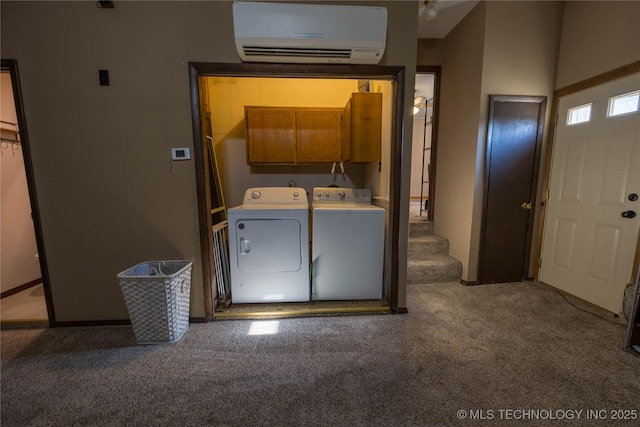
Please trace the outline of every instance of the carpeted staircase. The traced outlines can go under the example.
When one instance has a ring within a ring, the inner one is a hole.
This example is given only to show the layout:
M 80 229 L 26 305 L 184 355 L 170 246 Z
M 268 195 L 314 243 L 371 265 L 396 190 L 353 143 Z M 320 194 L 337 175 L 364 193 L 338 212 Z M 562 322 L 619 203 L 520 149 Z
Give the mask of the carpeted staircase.
M 409 227 L 408 260 L 407 282 L 409 285 L 448 282 L 459 282 L 462 275 L 462 263 L 449 255 L 449 244 L 448 240 L 433 234 L 433 223 L 418 216 L 411 215 Z

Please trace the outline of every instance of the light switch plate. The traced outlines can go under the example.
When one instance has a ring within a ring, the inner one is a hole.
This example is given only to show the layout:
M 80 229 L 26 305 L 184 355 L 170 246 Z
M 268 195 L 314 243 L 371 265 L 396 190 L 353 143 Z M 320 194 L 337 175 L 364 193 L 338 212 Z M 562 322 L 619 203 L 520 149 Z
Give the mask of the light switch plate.
M 190 149 L 188 148 L 172 148 L 171 150 L 172 156 L 172 160 L 190 160 Z

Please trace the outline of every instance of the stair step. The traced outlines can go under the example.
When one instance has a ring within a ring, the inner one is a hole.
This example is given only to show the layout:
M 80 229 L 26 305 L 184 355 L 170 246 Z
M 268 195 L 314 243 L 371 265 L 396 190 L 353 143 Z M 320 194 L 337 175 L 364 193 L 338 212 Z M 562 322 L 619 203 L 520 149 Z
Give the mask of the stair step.
M 410 237 L 408 240 L 408 259 L 418 260 L 423 259 L 427 256 L 433 254 L 440 254 L 447 255 L 449 251 L 449 244 L 448 240 L 434 234 L 416 237 Z
M 433 222 L 424 220 L 418 220 L 412 219 L 409 224 L 409 237 L 416 237 L 425 236 L 433 234 L 434 229 Z
M 414 285 L 432 283 L 459 282 L 462 275 L 462 263 L 454 258 L 447 255 L 430 255 L 427 259 L 419 260 L 413 260 L 409 259 L 407 265 L 407 284 Z

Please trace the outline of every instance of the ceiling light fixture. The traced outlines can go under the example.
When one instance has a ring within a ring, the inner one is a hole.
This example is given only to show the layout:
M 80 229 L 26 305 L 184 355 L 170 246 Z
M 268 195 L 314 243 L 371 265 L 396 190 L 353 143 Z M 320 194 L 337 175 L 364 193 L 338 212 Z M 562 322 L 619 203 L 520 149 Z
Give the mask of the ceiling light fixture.
M 419 12 L 421 17 L 426 20 L 431 20 L 435 18 L 438 12 L 436 4 L 437 0 L 425 0 L 424 3 Z
M 104 1 L 100 0 L 98 1 L 97 2 L 97 7 L 103 9 L 112 9 L 114 8 L 114 4 L 113 1 Z
M 423 96 L 419 96 L 415 98 L 414 97 L 414 101 L 413 114 L 415 115 L 419 113 L 421 108 L 425 108 L 427 106 L 426 103 L 427 99 Z

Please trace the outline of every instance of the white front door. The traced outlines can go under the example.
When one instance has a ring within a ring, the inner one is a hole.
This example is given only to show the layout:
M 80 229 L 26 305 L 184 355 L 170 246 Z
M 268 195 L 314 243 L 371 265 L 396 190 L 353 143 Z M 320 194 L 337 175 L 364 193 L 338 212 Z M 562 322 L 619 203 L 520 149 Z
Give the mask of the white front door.
M 632 281 L 632 270 L 640 223 L 640 208 L 640 158 L 640 116 L 637 93 L 640 89 L 640 72 L 633 75 L 560 98 L 558 105 L 558 115 L 553 153 L 542 250 L 542 260 L 539 279 L 543 282 L 617 314 L 621 312 L 625 286 Z M 611 99 L 617 100 L 611 112 Z

